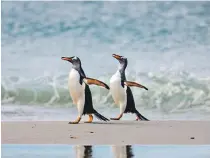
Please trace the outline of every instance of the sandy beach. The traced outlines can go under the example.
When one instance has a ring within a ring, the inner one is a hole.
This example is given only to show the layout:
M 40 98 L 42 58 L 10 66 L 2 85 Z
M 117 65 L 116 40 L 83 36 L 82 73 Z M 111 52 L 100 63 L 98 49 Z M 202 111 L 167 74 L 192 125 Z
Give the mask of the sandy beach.
M 2 122 L 2 144 L 76 144 L 87 145 L 113 144 L 117 145 L 130 144 L 178 144 L 187 145 L 192 144 L 196 145 L 203 144 L 210 144 L 210 121 L 151 121 L 147 122 L 139 121 L 111 121 L 107 123 L 100 122 L 96 122 L 89 124 L 81 122 L 80 124 L 72 125 L 65 121 L 28 121 L 26 122 Z

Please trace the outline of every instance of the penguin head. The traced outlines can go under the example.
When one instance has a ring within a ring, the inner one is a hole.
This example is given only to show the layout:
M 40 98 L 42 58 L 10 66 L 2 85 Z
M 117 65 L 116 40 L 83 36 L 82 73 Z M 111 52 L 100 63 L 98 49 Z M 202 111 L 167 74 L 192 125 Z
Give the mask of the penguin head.
M 115 54 L 112 55 L 112 56 L 119 61 L 120 65 L 120 67 L 125 69 L 127 66 L 127 64 L 128 62 L 126 57 Z
M 71 57 L 61 57 L 62 60 L 65 60 L 71 62 L 74 68 L 75 67 L 76 68 L 81 67 L 81 62 L 79 58 L 75 56 Z

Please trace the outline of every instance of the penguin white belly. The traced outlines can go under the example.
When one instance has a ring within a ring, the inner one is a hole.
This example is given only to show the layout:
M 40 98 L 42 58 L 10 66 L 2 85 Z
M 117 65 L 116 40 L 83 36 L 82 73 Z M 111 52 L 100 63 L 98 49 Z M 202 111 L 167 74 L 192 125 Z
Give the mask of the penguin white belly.
M 73 103 L 77 105 L 78 111 L 80 116 L 82 116 L 84 108 L 85 102 L 85 83 L 83 82 L 81 86 L 80 81 L 80 75 L 77 70 L 73 69 L 72 69 L 69 74 L 69 78 L 68 83 L 70 95 L 72 97 Z
M 121 78 L 120 73 L 118 70 L 117 73 L 112 76 L 110 80 L 110 89 L 113 99 L 115 103 L 116 104 L 120 106 L 120 111 L 123 112 L 124 112 L 125 108 L 126 108 L 127 100 L 127 95 L 126 91 L 127 87 L 125 86 L 124 85 L 124 89 L 121 84 Z

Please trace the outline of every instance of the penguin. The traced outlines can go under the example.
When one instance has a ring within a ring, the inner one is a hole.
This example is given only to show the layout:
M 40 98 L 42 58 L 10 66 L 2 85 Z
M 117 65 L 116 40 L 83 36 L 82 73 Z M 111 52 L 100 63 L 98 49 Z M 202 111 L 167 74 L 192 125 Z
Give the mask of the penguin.
M 82 115 L 84 115 L 88 114 L 89 116 L 89 120 L 86 122 L 84 123 L 90 123 L 93 121 L 93 117 L 92 114 L 94 114 L 99 120 L 108 121 L 110 120 L 108 119 L 99 113 L 93 108 L 92 97 L 92 95 L 89 86 L 90 85 L 94 84 L 95 85 L 101 86 L 109 90 L 109 86 L 104 83 L 103 82 L 96 79 L 86 77 L 86 76 L 82 68 L 82 66 L 81 62 L 79 58 L 75 56 L 71 57 L 61 57 L 62 60 L 65 60 L 71 63 L 72 63 L 72 68 L 69 74 L 68 84 L 69 92 L 74 104 L 77 106 L 78 114 L 78 118 L 74 121 L 68 123 L 71 124 L 78 124 L 80 121 L 82 117 Z
M 136 114 L 137 118 L 136 120 L 140 120 L 149 121 L 149 120 L 140 114 L 136 108 L 134 98 L 130 87 L 134 86 L 137 87 L 142 88 L 146 90 L 149 90 L 146 87 L 138 83 L 130 81 L 127 81 L 125 74 L 125 70 L 127 66 L 128 63 L 127 58 L 124 57 L 116 54 L 111 55 L 118 60 L 120 64 L 119 65 L 117 72 L 111 77 L 110 82 L 110 89 L 112 97 L 116 105 L 120 106 L 120 115 L 116 118 L 109 118 L 112 120 L 120 120 L 120 119 L 123 115 L 123 113 L 132 113 Z

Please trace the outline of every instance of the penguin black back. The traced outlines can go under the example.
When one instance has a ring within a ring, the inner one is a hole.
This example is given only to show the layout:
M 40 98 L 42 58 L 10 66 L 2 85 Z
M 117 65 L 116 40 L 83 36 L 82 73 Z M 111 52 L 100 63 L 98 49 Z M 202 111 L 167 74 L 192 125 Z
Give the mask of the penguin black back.
M 84 108 L 83 115 L 90 114 L 94 114 L 99 120 L 108 121 L 110 120 L 108 119 L 99 113 L 93 108 L 92 97 L 92 95 L 89 87 L 86 83 L 85 88 L 85 103 Z
M 130 87 L 127 87 L 126 94 L 127 92 L 127 103 L 126 108 L 124 113 L 135 113 L 136 110 L 135 105 L 134 98 L 131 90 Z
M 94 112 L 94 110 L 92 100 L 92 95 L 89 87 L 86 83 L 85 88 L 85 102 L 83 115 L 88 114 L 90 114 Z

